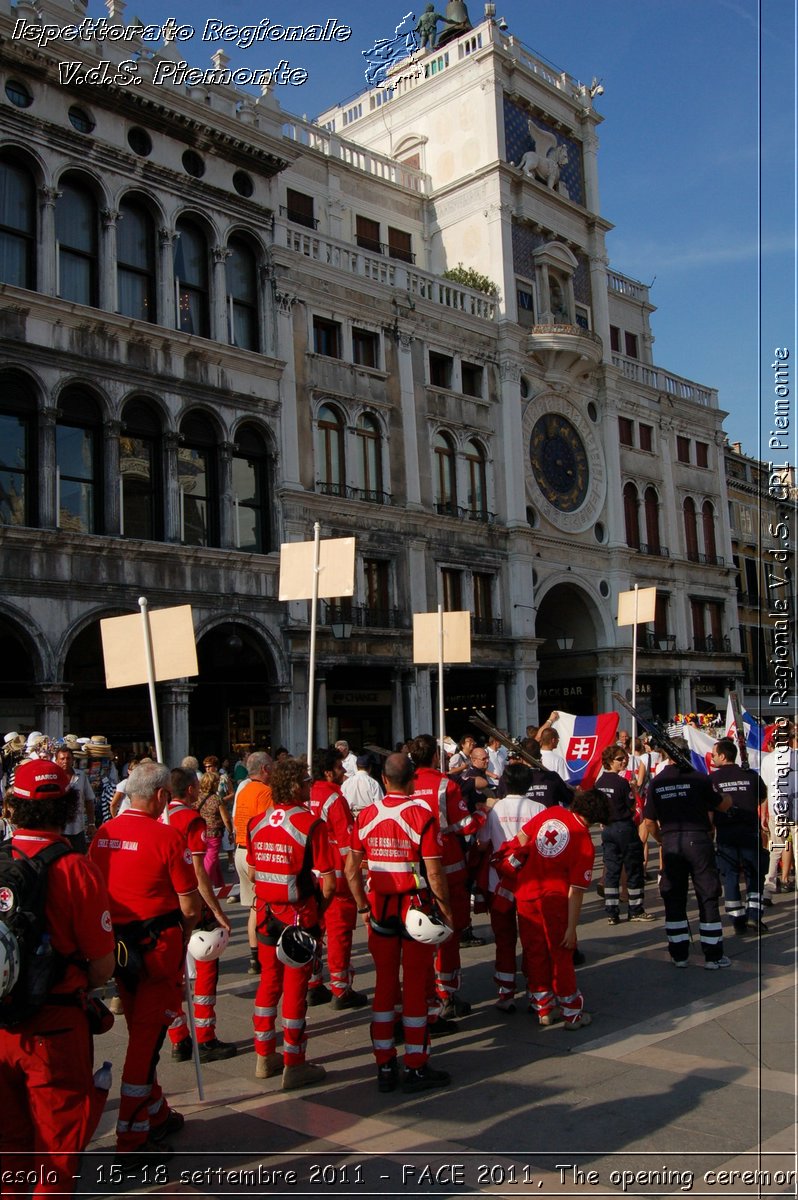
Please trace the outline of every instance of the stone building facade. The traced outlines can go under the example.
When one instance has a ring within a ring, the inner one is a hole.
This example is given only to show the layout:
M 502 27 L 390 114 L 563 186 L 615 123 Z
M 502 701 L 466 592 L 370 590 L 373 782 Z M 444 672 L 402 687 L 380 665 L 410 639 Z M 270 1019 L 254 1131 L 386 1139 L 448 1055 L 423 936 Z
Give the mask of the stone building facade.
M 104 690 L 98 623 L 148 598 L 151 606 L 192 604 L 201 674 L 160 687 L 168 754 L 266 742 L 303 748 L 307 710 L 309 605 L 277 602 L 280 543 L 321 535 L 357 537 L 356 594 L 321 604 L 315 703 L 317 738 L 388 744 L 433 724 L 436 672 L 412 664 L 412 614 L 437 608 L 472 611 L 472 663 L 446 670 L 447 724 L 456 736 L 476 705 L 516 732 L 551 706 L 579 712 L 610 708 L 613 689 L 631 694 L 631 630 L 616 627 L 618 594 L 634 585 L 657 588 L 657 621 L 638 631 L 638 701 L 663 717 L 742 678 L 718 394 L 654 365 L 648 290 L 608 266 L 598 194 L 598 123 L 588 88 L 550 70 L 490 21 L 421 56 L 415 68 L 311 124 L 284 112 L 268 89 L 258 100 L 221 81 L 190 88 L 152 82 L 170 47 L 135 55 L 138 85 L 58 82 L 66 47 L 11 38 L 15 20 L 70 23 L 75 10 L 48 0 L 35 11 L 24 2 L 0 12 L 0 540 L 4 585 L 0 603 L 0 708 L 7 725 L 105 734 L 124 746 L 145 741 L 148 721 L 144 689 Z M 130 58 L 128 46 L 72 41 L 68 57 L 92 62 Z M 445 276 L 460 264 L 491 278 L 495 296 Z

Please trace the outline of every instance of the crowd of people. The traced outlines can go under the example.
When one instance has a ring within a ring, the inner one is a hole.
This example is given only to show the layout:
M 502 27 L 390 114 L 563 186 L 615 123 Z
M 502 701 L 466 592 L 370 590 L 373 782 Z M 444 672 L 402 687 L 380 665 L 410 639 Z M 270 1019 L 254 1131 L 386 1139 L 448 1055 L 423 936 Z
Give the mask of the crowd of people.
M 457 746 L 421 733 L 386 757 L 353 754 L 345 741 L 316 751 L 311 763 L 286 751 L 243 753 L 233 767 L 212 755 L 171 768 L 145 755 L 118 779 L 107 740 L 6 735 L 2 771 L 4 842 L 0 855 L 0 1101 L 0 1152 L 47 1152 L 59 1186 L 39 1185 L 34 1194 L 70 1189 L 77 1159 L 96 1127 L 106 1094 L 93 1075 L 92 1038 L 113 1020 L 93 991 L 113 978 L 128 1033 L 116 1130 L 117 1153 L 130 1166 L 150 1152 L 165 1157 L 185 1121 L 160 1090 L 156 1065 L 167 1037 L 173 1060 L 209 1062 L 234 1057 L 239 1047 L 216 1036 L 216 992 L 220 958 L 232 929 L 224 904 L 238 902 L 247 910 L 248 972 L 257 978 L 253 1017 L 255 1079 L 278 1077 L 285 1092 L 323 1082 L 326 1068 L 307 1057 L 307 1009 L 326 1004 L 338 1012 L 371 1005 L 370 1033 L 379 1092 L 416 1093 L 448 1086 L 450 1074 L 430 1065 L 430 1043 L 457 1030 L 471 1003 L 462 995 L 461 947 L 483 943 L 472 931 L 472 910 L 487 911 L 495 943 L 495 1008 L 506 1015 L 522 1003 L 536 1022 L 575 1032 L 592 1022 L 577 980 L 579 915 L 595 867 L 591 827 L 600 825 L 606 922 L 651 922 L 644 891 L 653 876 L 649 841 L 660 844 L 657 870 L 668 952 L 675 968 L 689 961 L 688 890 L 691 880 L 699 909 L 699 934 L 706 970 L 730 967 L 724 951 L 720 895 L 736 935 L 767 932 L 762 913 L 776 887 L 792 889 L 790 842 L 795 826 L 796 734 L 789 724 L 791 811 L 775 842 L 771 811 L 776 775 L 767 757 L 760 774 L 737 763 L 737 743 L 724 737 L 715 743 L 711 775 L 686 768 L 677 738 L 658 747 L 621 735 L 603 751 L 602 770 L 591 789 L 571 788 L 560 767 L 555 714 L 517 743 L 491 735 L 484 747 L 468 736 Z M 44 880 L 36 946 L 15 942 L 14 905 L 35 907 L 35 888 L 23 883 L 32 863 Z M 360 919 L 377 976 L 371 999 L 355 988 L 351 942 Z M 237 893 L 224 883 L 223 854 L 240 881 Z M 187 951 L 193 990 L 188 1010 L 183 998 Z

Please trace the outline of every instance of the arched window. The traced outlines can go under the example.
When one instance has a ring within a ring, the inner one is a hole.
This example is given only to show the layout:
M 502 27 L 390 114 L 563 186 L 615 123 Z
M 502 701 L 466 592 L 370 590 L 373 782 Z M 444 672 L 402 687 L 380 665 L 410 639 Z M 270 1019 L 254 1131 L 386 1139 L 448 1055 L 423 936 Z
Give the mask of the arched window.
M 362 493 L 362 498 L 374 502 L 381 502 L 383 497 L 382 462 L 380 425 L 373 415 L 363 413 L 357 420 L 356 433 L 358 444 L 358 487 Z
M 717 563 L 717 552 L 715 534 L 715 512 L 713 504 L 707 499 L 702 506 L 702 526 L 705 556 L 708 563 Z
M 33 177 L 29 170 L 18 162 L 4 156 L 0 161 L 0 282 L 23 288 L 34 289 L 36 285 L 35 258 L 35 185 Z
M 181 542 L 186 545 L 203 546 L 219 546 L 218 496 L 217 431 L 210 419 L 200 413 L 189 413 L 182 421 L 180 431 L 183 441 L 178 452 L 178 478 L 180 493 L 180 526 Z
M 659 555 L 661 551 L 659 524 L 659 499 L 654 486 L 648 486 L 644 494 L 644 504 L 647 546 L 649 554 Z
M 683 513 L 685 537 L 686 556 L 689 561 L 697 562 L 699 559 L 696 512 L 695 504 L 691 497 L 687 497 L 683 504 Z
M 324 494 L 345 495 L 344 428 L 343 420 L 339 412 L 330 405 L 324 405 L 319 409 L 317 421 L 317 466 L 320 489 Z
M 232 237 L 227 245 L 230 252 L 226 264 L 229 339 L 232 344 L 242 348 L 255 351 L 259 350 L 256 258 L 252 250 L 245 240 Z
M 134 399 L 125 404 L 122 416 L 123 425 L 120 437 L 120 476 L 122 483 L 121 518 L 121 532 L 123 536 L 148 540 L 161 540 L 163 535 L 162 472 L 162 421 L 155 408 L 144 400 Z
M 14 375 L 0 375 L 0 525 L 34 526 L 39 518 L 36 489 L 37 469 L 37 438 L 36 399 L 29 385 Z
M 485 450 L 477 440 L 470 440 L 467 445 L 465 458 L 468 466 L 468 482 L 467 505 L 471 516 L 480 519 L 487 519 L 488 508 L 487 491 L 486 458 Z
M 97 204 L 93 194 L 83 182 L 73 177 L 61 178 L 58 186 L 61 194 L 57 200 L 55 214 L 57 247 L 58 295 L 63 299 L 90 306 L 98 306 L 98 244 L 99 240 Z
M 437 513 L 456 516 L 457 506 L 455 463 L 455 449 L 450 436 L 440 431 L 435 436 L 433 446 L 435 457 L 435 502 Z
M 271 547 L 269 512 L 267 506 L 270 490 L 268 484 L 268 447 L 263 435 L 252 425 L 242 425 L 237 432 L 235 439 L 237 448 L 232 459 L 232 481 L 235 510 L 235 535 L 237 548 L 252 553 L 268 553 Z
M 638 505 L 638 494 L 636 486 L 631 482 L 627 482 L 623 490 L 623 497 L 625 528 L 627 545 L 631 548 L 640 549 L 640 539 Z
M 102 456 L 103 442 L 101 409 L 96 399 L 85 391 L 76 388 L 65 391 L 59 398 L 56 431 L 57 498 L 57 527 L 70 532 L 85 533 L 103 533 L 105 508 L 102 492 Z
M 133 200 L 123 200 L 119 208 L 120 216 L 117 232 L 118 311 L 123 315 L 154 323 L 156 317 L 155 229 L 152 217 L 143 205 Z
M 178 312 L 177 317 L 177 329 L 207 338 L 210 332 L 210 315 L 208 272 L 209 263 L 207 241 L 200 227 L 189 219 L 181 219 L 176 226 L 177 237 L 175 242 L 174 263 Z

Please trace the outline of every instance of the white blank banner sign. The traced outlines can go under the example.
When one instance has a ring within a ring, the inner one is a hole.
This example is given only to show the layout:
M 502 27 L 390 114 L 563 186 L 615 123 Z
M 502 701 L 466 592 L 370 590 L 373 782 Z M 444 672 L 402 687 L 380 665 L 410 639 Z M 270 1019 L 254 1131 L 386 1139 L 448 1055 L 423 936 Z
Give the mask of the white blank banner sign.
M 183 605 L 149 612 L 156 681 L 160 681 L 198 675 L 198 665 L 191 605 Z M 110 689 L 148 682 L 145 646 L 141 614 L 101 619 L 101 635 L 106 677 L 106 687 Z
M 443 662 L 448 663 L 471 663 L 471 653 L 470 612 L 443 612 Z M 413 662 L 418 663 L 437 663 L 440 658 L 439 633 L 439 612 L 415 613 L 413 619 Z
M 618 599 L 618 625 L 620 626 L 651 622 L 655 620 L 656 597 L 656 587 L 620 592 Z M 637 615 L 635 615 L 635 596 L 637 596 Z
M 319 579 L 318 598 L 325 599 L 354 595 L 355 538 L 323 539 L 319 544 Z M 311 599 L 313 595 L 314 551 L 314 541 L 282 543 L 280 555 L 279 601 Z

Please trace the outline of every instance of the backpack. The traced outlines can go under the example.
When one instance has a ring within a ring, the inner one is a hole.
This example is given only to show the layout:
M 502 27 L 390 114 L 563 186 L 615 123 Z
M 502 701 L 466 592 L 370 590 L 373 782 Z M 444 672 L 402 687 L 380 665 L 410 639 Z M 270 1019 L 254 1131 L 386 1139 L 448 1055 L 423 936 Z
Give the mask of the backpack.
M 12 1028 L 30 1017 L 44 1005 L 52 988 L 62 976 L 68 960 L 53 950 L 45 922 L 45 908 L 48 870 L 51 864 L 65 854 L 73 853 L 72 847 L 61 842 L 50 844 L 33 856 L 12 857 L 12 844 L 10 840 L 0 844 L 0 944 L 5 952 L 5 964 L 0 964 L 0 1028 Z M 11 963 L 18 964 L 18 970 L 9 969 Z

